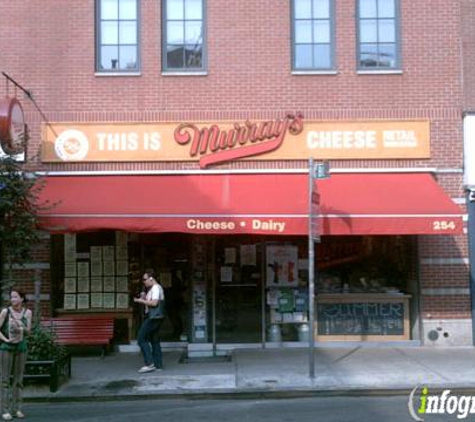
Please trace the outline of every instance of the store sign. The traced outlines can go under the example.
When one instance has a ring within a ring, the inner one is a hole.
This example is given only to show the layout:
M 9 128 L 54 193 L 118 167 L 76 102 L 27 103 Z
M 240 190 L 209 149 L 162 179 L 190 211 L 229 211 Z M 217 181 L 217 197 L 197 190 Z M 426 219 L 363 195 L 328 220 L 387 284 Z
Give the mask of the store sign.
M 44 124 L 42 134 L 42 161 L 47 162 L 76 162 L 195 161 L 203 168 L 215 164 L 238 160 L 305 160 L 312 157 L 318 160 L 337 159 L 401 159 L 430 158 L 430 121 L 355 121 L 351 122 L 329 121 L 304 121 L 300 114 L 289 114 L 284 117 L 265 121 L 225 122 L 149 123 L 113 123 L 109 124 L 85 123 L 64 123 Z
M 237 220 L 225 218 L 191 218 L 186 220 L 186 231 L 194 233 L 218 233 L 222 234 L 237 233 L 272 234 L 283 234 L 287 233 L 289 224 L 289 218 L 272 219 L 260 218 L 241 218 Z
M 289 114 L 283 119 L 278 119 L 274 121 L 252 122 L 247 121 L 243 124 L 235 123 L 231 129 L 221 127 L 216 124 L 206 127 L 200 127 L 196 124 L 186 123 L 178 126 L 174 133 L 174 139 L 179 145 L 190 146 L 189 153 L 190 157 L 200 156 L 200 167 L 204 168 L 212 164 L 232 161 L 248 157 L 255 157 L 279 149 L 283 143 L 288 131 L 293 135 L 299 135 L 303 129 L 303 117 L 300 113 L 295 115 Z
M 2 153 L 9 155 L 17 155 L 23 153 L 25 150 L 26 132 L 26 126 L 22 107 L 19 101 L 15 98 L 5 97 L 0 103 L 0 147 L 1 145 L 0 156 Z

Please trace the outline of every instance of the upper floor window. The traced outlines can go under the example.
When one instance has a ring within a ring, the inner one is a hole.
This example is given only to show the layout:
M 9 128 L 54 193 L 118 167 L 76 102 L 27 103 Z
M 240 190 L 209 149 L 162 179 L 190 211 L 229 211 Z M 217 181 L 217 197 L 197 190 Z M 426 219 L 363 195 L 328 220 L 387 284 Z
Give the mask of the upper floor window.
M 333 0 L 293 0 L 292 14 L 293 26 L 293 70 L 328 70 L 334 68 L 334 43 L 333 28 L 334 24 L 333 19 Z
M 204 6 L 205 0 L 163 0 L 163 71 L 189 72 L 205 70 L 205 35 Z
M 368 69 L 382 70 L 387 69 L 398 69 L 400 66 L 399 49 L 398 20 L 398 7 L 397 0 L 359 0 L 357 12 L 358 22 L 358 67 L 363 70 Z
M 138 0 L 97 0 L 97 42 L 96 65 L 97 71 L 102 72 L 137 72 L 139 69 L 138 34 Z

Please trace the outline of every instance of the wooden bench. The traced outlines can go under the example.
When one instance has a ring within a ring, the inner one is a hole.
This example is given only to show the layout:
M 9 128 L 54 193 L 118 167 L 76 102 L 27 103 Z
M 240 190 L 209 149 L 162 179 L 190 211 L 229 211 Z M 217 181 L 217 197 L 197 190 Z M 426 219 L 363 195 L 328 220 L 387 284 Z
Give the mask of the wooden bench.
M 102 356 L 104 356 L 108 346 L 113 337 L 114 331 L 114 319 L 109 317 L 100 317 L 86 318 L 65 317 L 44 319 L 41 320 L 41 325 L 46 328 L 51 328 L 55 334 L 57 343 L 66 346 L 102 346 Z

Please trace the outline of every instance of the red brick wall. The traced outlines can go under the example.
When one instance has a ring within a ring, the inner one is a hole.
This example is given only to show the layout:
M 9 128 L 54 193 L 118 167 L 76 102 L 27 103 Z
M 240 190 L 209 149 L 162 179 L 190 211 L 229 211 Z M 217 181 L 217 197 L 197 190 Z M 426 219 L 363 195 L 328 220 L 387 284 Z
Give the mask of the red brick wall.
M 280 0 L 227 2 L 225 8 L 220 0 L 207 1 L 209 75 L 205 77 L 160 77 L 160 2 L 153 0 L 141 0 L 142 77 L 104 78 L 94 76 L 94 9 L 92 0 L 77 0 L 73 3 L 56 0 L 45 0 L 41 2 L 2 2 L 2 23 L 1 35 L 2 67 L 33 90 L 47 111 L 80 111 L 90 113 L 88 120 L 96 113 L 155 111 L 166 112 L 189 112 L 188 116 L 206 116 L 213 112 L 234 118 L 236 112 L 257 114 L 297 107 L 312 110 L 394 110 L 459 108 L 462 93 L 460 81 L 460 41 L 458 35 L 459 15 L 458 0 L 402 0 L 402 53 L 403 75 L 355 75 L 355 7 L 353 1 L 337 2 L 336 21 L 337 59 L 339 76 L 291 76 L 289 2 Z
M 141 75 L 125 77 L 96 76 L 94 72 L 94 0 L 45 0 L 0 2 L 0 67 L 33 92 L 39 105 L 50 121 L 143 121 L 234 120 L 274 118 L 289 110 L 302 111 L 307 119 L 323 120 L 388 119 L 429 119 L 431 123 L 431 160 L 374 160 L 334 161 L 332 168 L 401 167 L 425 167 L 457 170 L 453 173 L 438 175 L 439 182 L 452 197 L 462 197 L 462 111 L 464 106 L 475 107 L 475 47 L 475 25 L 468 23 L 461 26 L 462 16 L 474 22 L 475 4 L 468 0 L 401 0 L 402 73 L 390 75 L 363 75 L 356 72 L 355 1 L 336 1 L 336 75 L 291 75 L 289 1 L 275 0 L 207 1 L 208 76 L 161 76 L 161 25 L 159 0 L 141 0 Z M 129 163 L 51 164 L 42 166 L 34 158 L 39 149 L 41 116 L 24 100 L 32 137 L 29 147 L 30 166 L 49 170 L 137 170 L 198 168 L 195 163 Z M 468 256 L 465 236 L 450 238 L 433 236 L 420 239 L 420 258 L 462 258 Z M 423 301 L 423 310 L 434 309 L 443 317 L 451 318 L 460 312 L 467 316 L 467 297 L 431 298 Z M 239 163 L 221 165 L 217 168 L 306 168 L 306 161 Z M 442 270 L 444 287 L 455 285 L 468 287 L 468 275 L 464 285 L 465 265 Z M 422 266 L 421 270 L 422 286 L 430 285 L 440 267 Z M 465 87 L 462 76 L 462 32 L 465 51 Z M 6 85 L 0 82 L 0 98 L 6 93 Z
M 141 0 L 141 27 L 142 71 L 140 77 L 99 77 L 94 75 L 94 1 L 78 0 L 73 3 L 56 0 L 40 2 L 2 2 L 0 9 L 2 17 L 0 32 L 0 67 L 32 91 L 39 104 L 51 121 L 112 121 L 234 119 L 274 117 L 287 110 L 302 110 L 307 118 L 325 119 L 430 118 L 432 122 L 432 160 L 417 162 L 373 162 L 360 165 L 396 165 L 461 166 L 461 118 L 462 96 L 458 0 L 401 0 L 402 61 L 403 73 L 399 75 L 358 75 L 356 71 L 355 50 L 355 2 L 336 2 L 336 37 L 337 75 L 291 75 L 289 3 L 282 0 L 226 2 L 226 7 L 216 0 L 207 1 L 209 70 L 207 76 L 161 76 L 160 27 L 160 1 Z M 33 138 L 30 147 L 31 154 L 36 152 L 39 143 L 38 114 L 28 105 Z M 0 83 L 0 96 L 5 92 L 5 85 Z
M 449 296 L 427 296 L 422 298 L 421 303 L 421 313 L 424 318 L 430 318 L 434 320 L 441 319 L 470 319 L 471 311 L 471 306 L 470 297 L 465 295 L 453 295 Z
M 28 303 L 28 307 L 33 310 L 34 308 L 34 300 L 32 298 L 35 293 L 35 281 L 39 278 L 41 282 L 40 293 L 44 298 L 40 303 L 42 315 L 50 315 L 51 308 L 49 300 L 43 300 L 51 294 L 50 269 L 49 270 L 50 257 L 50 242 L 49 237 L 40 240 L 39 244 L 33 245 L 32 252 L 32 262 L 27 264 L 25 268 L 15 266 L 12 273 L 12 277 L 14 281 L 14 286 L 24 292 L 30 299 Z M 38 269 L 31 268 L 31 264 L 42 267 Z M 7 271 L 5 268 L 4 275 L 7 276 Z
M 471 0 L 461 0 L 461 27 L 462 45 L 464 80 L 464 108 L 469 111 L 475 111 L 475 45 L 475 3 Z

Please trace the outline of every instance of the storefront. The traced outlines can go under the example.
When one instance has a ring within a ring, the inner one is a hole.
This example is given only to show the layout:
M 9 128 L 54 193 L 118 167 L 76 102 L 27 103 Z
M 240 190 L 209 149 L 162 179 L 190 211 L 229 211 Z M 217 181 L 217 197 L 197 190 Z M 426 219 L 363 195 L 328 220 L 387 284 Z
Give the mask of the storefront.
M 42 223 L 52 235 L 52 312 L 59 315 L 108 313 L 123 321 L 122 342 L 134 339 L 140 311 L 132 306 L 132 298 L 141 288 L 141 271 L 150 266 L 156 269 L 172 303 L 171 317 L 164 326 L 164 340 L 178 340 L 183 333 L 191 344 L 270 344 L 305 341 L 308 335 L 308 302 L 317 304 L 315 337 L 318 341 L 341 340 L 418 340 L 419 311 L 418 256 L 418 235 L 451 235 L 463 233 L 462 212 L 442 190 L 431 174 L 420 172 L 332 172 L 331 178 L 317 182 L 320 199 L 319 223 L 322 240 L 317 246 L 316 262 L 317 276 L 316 296 L 312 302 L 308 297 L 308 176 L 305 172 L 281 173 L 258 173 L 250 171 L 240 175 L 224 172 L 189 174 L 90 176 L 48 176 L 41 196 L 55 206 L 43 214 Z M 183 328 L 177 328 L 176 318 L 181 318 Z

